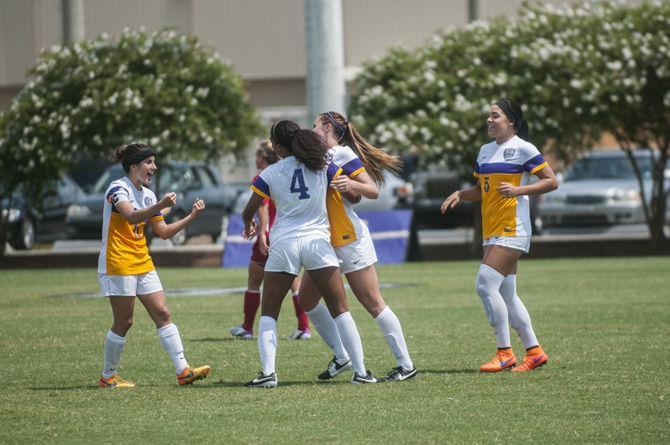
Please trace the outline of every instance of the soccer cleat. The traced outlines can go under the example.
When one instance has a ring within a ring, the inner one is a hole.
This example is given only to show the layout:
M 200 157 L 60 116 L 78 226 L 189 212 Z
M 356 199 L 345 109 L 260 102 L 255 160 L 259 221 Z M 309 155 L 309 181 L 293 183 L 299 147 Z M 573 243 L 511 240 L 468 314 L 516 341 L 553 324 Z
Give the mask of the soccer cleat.
M 537 351 L 536 348 L 532 348 L 527 354 L 524 359 L 521 365 L 512 368 L 512 372 L 523 372 L 530 371 L 541 366 L 542 366 L 548 362 L 548 356 L 539 345 Z
M 203 379 L 207 377 L 211 370 L 210 366 L 205 365 L 205 366 L 194 368 L 187 367 L 182 373 L 177 375 L 177 378 L 179 385 L 185 385 L 193 383 L 194 381 Z
M 230 331 L 231 335 L 239 339 L 245 340 L 249 340 L 253 339 L 253 335 L 252 332 L 245 330 L 243 326 L 241 325 L 237 325 L 232 327 L 231 326 Z
M 352 384 L 360 384 L 373 383 L 377 383 L 378 381 L 372 374 L 368 369 L 365 374 L 367 375 L 362 376 L 354 372 L 354 374 L 352 378 Z
M 410 379 L 415 377 L 418 373 L 416 367 L 414 367 L 410 370 L 405 370 L 403 367 L 399 366 L 392 369 L 388 374 L 386 380 L 393 381 L 401 381 Z
M 278 383 L 277 376 L 276 378 L 276 373 L 272 373 L 266 376 L 261 370 L 257 377 L 250 381 L 245 384 L 246 387 L 271 388 L 277 387 Z
M 516 358 L 511 349 L 511 348 L 504 350 L 498 350 L 495 357 L 491 360 L 480 367 L 480 372 L 485 372 L 492 373 L 499 372 L 505 369 L 513 367 L 516 363 Z
M 336 357 L 332 357 L 334 358 L 329 362 L 327 369 L 318 376 L 318 379 L 322 380 L 326 380 L 331 379 L 338 375 L 340 373 L 348 369 L 352 368 L 351 360 L 347 360 L 346 362 L 341 364 L 337 361 Z
M 101 375 L 98 382 L 100 387 L 107 388 L 130 388 L 135 387 L 134 383 L 126 381 L 116 374 L 108 378 Z
M 309 329 L 303 330 L 305 331 L 297 329 L 291 335 L 287 337 L 287 339 L 292 340 L 304 340 L 311 339 L 311 333 Z

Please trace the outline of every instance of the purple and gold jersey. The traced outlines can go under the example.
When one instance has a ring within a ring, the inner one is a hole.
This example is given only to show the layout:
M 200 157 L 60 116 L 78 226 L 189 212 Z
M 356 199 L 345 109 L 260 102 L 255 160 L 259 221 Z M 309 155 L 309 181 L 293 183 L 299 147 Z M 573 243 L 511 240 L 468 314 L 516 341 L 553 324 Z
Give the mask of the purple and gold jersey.
M 331 244 L 335 247 L 340 247 L 355 241 L 361 237 L 363 223 L 353 209 L 351 203 L 342 197 L 340 193 L 336 190 L 329 188 L 327 195 L 327 207 L 331 230 Z M 351 148 L 346 146 L 336 146 L 329 149 L 329 154 L 333 163 L 342 169 L 342 173 L 352 178 L 366 170 L 361 161 Z
M 136 211 L 150 207 L 156 203 L 156 196 L 150 189 L 143 187 L 139 191 L 125 175 L 123 178 L 113 181 L 105 192 L 105 201 L 103 213 L 102 245 L 98 265 L 98 273 L 112 275 L 135 275 L 150 272 L 155 268 L 149 253 L 144 234 L 144 226 L 148 221 L 132 224 L 118 212 L 116 205 L 121 202 L 128 201 Z M 149 219 L 163 220 L 162 214 L 158 213 Z
M 508 198 L 501 195 L 496 189 L 503 181 L 518 186 L 527 185 L 530 174 L 534 174 L 548 165 L 536 147 L 532 144 L 516 136 L 502 144 L 498 144 L 494 141 L 483 146 L 480 150 L 475 166 L 474 176 L 478 178 L 482 194 L 482 202 L 483 238 L 489 238 L 493 236 L 531 236 L 531 229 L 529 207 L 529 197 L 525 195 Z

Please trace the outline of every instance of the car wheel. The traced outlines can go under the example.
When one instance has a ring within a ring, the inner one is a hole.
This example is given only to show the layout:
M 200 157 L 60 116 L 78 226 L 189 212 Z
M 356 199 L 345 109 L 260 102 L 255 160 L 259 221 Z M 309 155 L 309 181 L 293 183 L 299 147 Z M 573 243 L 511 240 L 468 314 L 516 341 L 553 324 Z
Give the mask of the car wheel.
M 20 227 L 19 234 L 18 238 L 12 243 L 12 247 L 19 250 L 30 250 L 34 248 L 35 242 L 35 227 L 33 222 L 30 217 L 26 217 L 22 222 Z
M 171 239 L 173 245 L 177 246 L 181 246 L 185 244 L 188 238 L 187 233 L 187 228 L 183 228 L 183 229 L 176 233 Z M 172 222 L 176 222 L 184 218 L 184 216 L 181 212 L 176 212 L 172 218 Z

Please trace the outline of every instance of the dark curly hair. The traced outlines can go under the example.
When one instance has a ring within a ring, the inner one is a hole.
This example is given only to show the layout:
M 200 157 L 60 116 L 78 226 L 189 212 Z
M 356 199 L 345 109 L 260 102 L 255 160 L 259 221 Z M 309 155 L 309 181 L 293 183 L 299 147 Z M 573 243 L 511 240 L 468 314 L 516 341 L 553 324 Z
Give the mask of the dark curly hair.
M 285 120 L 275 123 L 272 127 L 270 133 L 270 139 L 275 143 L 279 145 L 307 166 L 312 171 L 322 170 L 327 165 L 327 160 L 328 148 L 322 139 L 315 133 L 309 130 L 300 129 L 299 125 L 292 121 Z

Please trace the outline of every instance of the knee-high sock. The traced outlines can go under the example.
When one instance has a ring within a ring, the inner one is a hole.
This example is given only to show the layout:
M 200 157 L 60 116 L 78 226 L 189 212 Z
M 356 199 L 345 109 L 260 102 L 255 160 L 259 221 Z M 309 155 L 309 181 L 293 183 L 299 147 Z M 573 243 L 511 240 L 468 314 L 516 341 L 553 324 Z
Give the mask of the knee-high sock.
M 306 313 L 300 304 L 299 296 L 296 292 L 292 297 L 295 313 L 298 321 L 298 325 L 297 329 L 303 331 L 309 330 L 309 322 L 308 317 Z
M 375 319 L 377 323 L 382 331 L 383 335 L 396 359 L 397 364 L 410 371 L 414 367 L 409 355 L 401 325 L 399 320 L 393 311 L 387 306 Z
M 518 296 L 516 290 L 516 274 L 510 274 L 504 280 L 500 288 L 500 292 L 507 307 L 511 326 L 515 329 L 526 349 L 539 345 L 539 343 L 534 332 L 529 314 L 525 306 Z
M 325 305 L 319 303 L 314 308 L 307 312 L 310 320 L 321 337 L 332 350 L 336 359 L 341 363 L 349 360 L 350 358 L 342 342 L 337 325 Z
M 504 278 L 504 276 L 494 269 L 485 264 L 481 264 L 477 278 L 476 286 L 477 292 L 481 299 L 490 323 L 495 329 L 497 348 L 507 348 L 511 347 L 511 343 L 509 329 L 509 322 L 507 308 L 499 290 Z
M 243 328 L 249 332 L 253 332 L 253 326 L 257 311 L 260 305 L 261 298 L 261 294 L 259 290 L 246 290 L 244 296 L 244 317 Z
M 262 370 L 265 375 L 268 375 L 275 372 L 275 363 L 277 347 L 276 320 L 269 316 L 261 316 L 259 323 L 258 345 L 260 358 L 262 365 Z
M 175 368 L 176 374 L 180 374 L 189 366 L 185 358 L 183 347 L 179 332 L 175 324 L 173 322 L 158 329 L 157 333 L 161 344 L 171 359 Z
M 361 339 L 355 323 L 349 311 L 347 311 L 335 318 L 335 322 L 344 346 L 351 359 L 355 372 L 360 375 L 366 375 L 367 372 L 365 367 L 363 349 Z
M 117 373 L 117 369 L 119 365 L 121 356 L 125 345 L 125 337 L 122 337 L 109 330 L 105 339 L 104 350 L 104 363 L 102 373 L 103 377 L 107 378 L 111 377 Z

